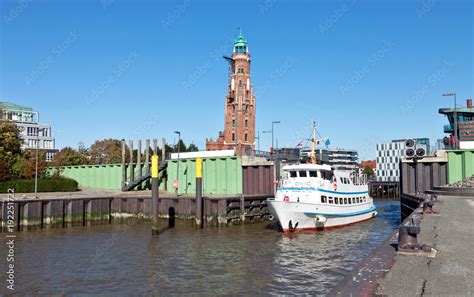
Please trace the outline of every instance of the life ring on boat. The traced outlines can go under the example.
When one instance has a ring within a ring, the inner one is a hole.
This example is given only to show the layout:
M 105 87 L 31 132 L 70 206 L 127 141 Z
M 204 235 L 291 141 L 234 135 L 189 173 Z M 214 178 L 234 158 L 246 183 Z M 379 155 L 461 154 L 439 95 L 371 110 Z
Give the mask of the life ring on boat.
M 286 196 L 286 194 L 283 198 L 284 203 L 285 202 L 289 202 L 289 196 Z
M 333 190 L 336 191 L 337 191 L 337 184 L 335 180 L 333 183 Z

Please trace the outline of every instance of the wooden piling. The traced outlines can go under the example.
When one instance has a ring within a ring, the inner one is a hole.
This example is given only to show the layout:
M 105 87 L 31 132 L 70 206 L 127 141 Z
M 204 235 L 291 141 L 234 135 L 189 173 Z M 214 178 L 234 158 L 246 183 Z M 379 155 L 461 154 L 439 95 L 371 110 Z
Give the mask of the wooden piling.
M 134 168 L 133 147 L 133 143 L 130 139 L 129 141 L 129 153 L 130 157 L 129 164 L 129 170 L 130 174 L 129 183 L 132 184 L 133 184 L 134 180 Z
M 125 141 L 122 141 L 122 191 L 125 191 L 126 181 L 127 181 L 126 168 L 126 145 Z
M 148 173 L 150 172 L 149 155 L 150 143 L 150 139 L 146 139 L 146 143 L 145 158 L 145 163 L 146 173 Z
M 153 155 L 158 155 L 158 143 L 157 139 L 153 139 Z
M 141 148 L 142 148 L 141 144 L 141 140 L 140 138 L 137 142 L 137 165 L 138 177 L 141 177 L 142 175 L 141 152 Z M 138 189 L 139 190 L 141 190 L 141 186 L 139 184 Z

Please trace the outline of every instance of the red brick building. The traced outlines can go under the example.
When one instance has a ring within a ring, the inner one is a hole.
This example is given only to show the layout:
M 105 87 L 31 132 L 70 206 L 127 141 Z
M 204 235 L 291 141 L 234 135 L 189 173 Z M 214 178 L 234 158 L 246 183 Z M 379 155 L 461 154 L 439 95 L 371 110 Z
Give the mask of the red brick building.
M 247 41 L 241 33 L 235 40 L 232 57 L 225 57 L 229 64 L 229 80 L 225 102 L 225 113 L 224 132 L 220 131 L 217 140 L 206 139 L 206 150 L 235 149 L 237 154 L 241 155 L 247 150 L 253 150 L 255 141 L 255 114 L 256 110 L 255 99 L 253 92 L 253 86 L 251 82 L 250 67 L 251 60 L 247 45 Z
M 369 160 L 365 161 L 362 161 L 359 166 L 360 169 L 363 169 L 369 167 L 373 168 L 375 171 L 376 167 L 376 160 Z

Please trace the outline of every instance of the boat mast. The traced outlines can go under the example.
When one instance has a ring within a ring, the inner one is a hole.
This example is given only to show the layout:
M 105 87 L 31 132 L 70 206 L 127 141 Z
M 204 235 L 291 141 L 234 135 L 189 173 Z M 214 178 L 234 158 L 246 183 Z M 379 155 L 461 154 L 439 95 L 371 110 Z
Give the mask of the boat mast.
M 316 157 L 315 153 L 316 145 L 316 125 L 314 120 L 313 123 L 312 139 L 311 154 L 311 162 L 312 164 L 316 164 Z

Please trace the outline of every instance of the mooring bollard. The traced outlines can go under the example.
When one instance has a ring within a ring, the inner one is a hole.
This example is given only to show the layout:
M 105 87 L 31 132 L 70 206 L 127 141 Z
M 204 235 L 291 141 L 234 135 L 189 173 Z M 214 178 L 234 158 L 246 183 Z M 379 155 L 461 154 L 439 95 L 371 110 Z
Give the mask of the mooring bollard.
M 157 155 L 153 155 L 152 158 L 152 235 L 158 235 L 159 233 L 159 218 L 158 220 L 159 212 L 159 189 L 158 185 L 159 165 L 159 159 Z
M 203 212 L 204 203 L 202 195 L 202 158 L 196 158 L 196 201 L 195 220 L 196 224 L 199 228 L 203 228 L 204 224 L 204 210 Z

